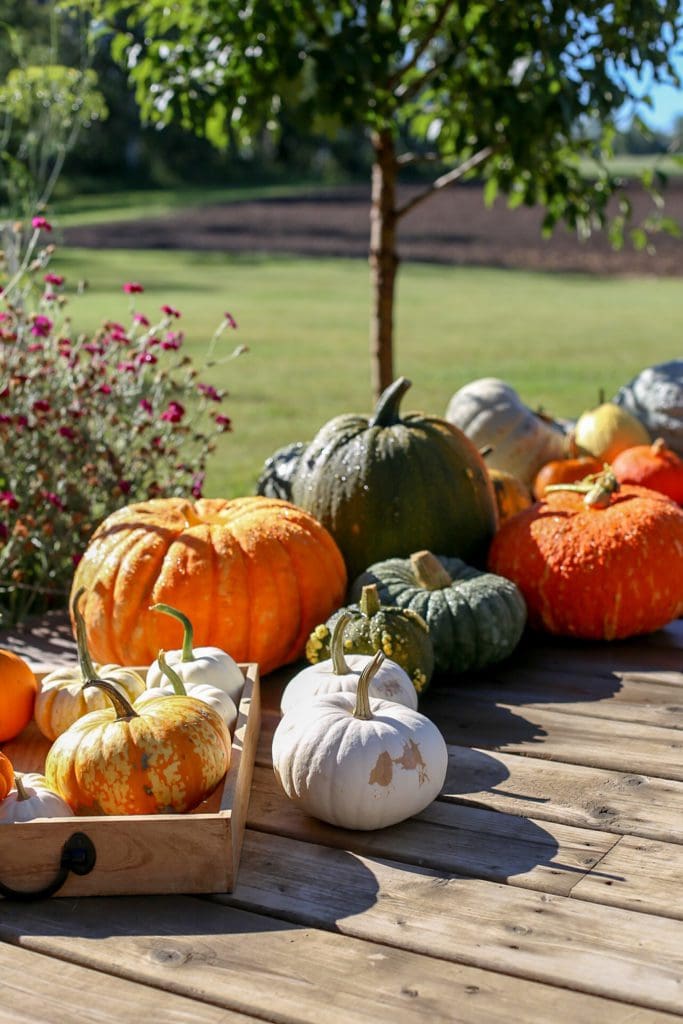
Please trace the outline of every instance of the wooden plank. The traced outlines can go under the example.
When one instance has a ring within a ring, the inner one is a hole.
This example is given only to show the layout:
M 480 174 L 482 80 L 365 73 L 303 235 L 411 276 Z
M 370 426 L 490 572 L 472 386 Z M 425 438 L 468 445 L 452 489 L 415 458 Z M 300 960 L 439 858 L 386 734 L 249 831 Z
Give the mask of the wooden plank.
M 599 873 L 586 875 L 578 881 L 572 893 L 574 897 L 602 904 L 616 905 L 637 911 L 648 910 L 657 905 L 659 914 L 683 920 L 683 848 L 671 844 L 623 836 L 601 861 Z
M 250 828 L 265 832 L 393 860 L 496 881 L 504 881 L 540 891 L 568 894 L 580 878 L 597 865 L 618 839 L 607 833 L 558 825 L 541 826 L 528 818 L 438 801 L 414 818 L 393 827 L 365 832 L 350 831 L 334 827 L 307 816 L 285 797 L 271 769 L 257 768 L 254 775 L 248 822 Z
M 246 1015 L 122 979 L 5 943 L 0 943 L 0 976 L 2 980 L 2 997 L 0 1003 L 0 1024 L 72 1024 L 76 1021 L 92 1024 L 119 1024 L 123 1021 L 143 1020 L 152 1024 L 253 1024 L 254 1018 Z
M 248 831 L 245 842 L 245 866 L 234 894 L 211 898 L 248 909 L 258 909 L 294 921 L 442 959 L 674 1013 L 683 1009 L 683 922 L 476 879 L 465 879 L 422 868 L 408 868 L 377 858 L 370 859 L 323 847 Z

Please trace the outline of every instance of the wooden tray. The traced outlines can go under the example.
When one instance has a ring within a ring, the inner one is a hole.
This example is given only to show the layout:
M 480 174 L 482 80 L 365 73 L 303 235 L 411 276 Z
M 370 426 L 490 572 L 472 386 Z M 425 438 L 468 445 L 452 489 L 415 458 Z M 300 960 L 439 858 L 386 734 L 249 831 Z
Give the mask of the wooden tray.
M 60 818 L 0 826 L 0 884 L 28 893 L 50 885 L 58 872 L 63 845 L 76 833 L 84 833 L 95 847 L 96 863 L 88 875 L 70 874 L 55 895 L 62 897 L 76 896 L 230 892 L 235 886 L 247 813 L 255 754 L 260 726 L 260 698 L 258 665 L 249 663 L 240 666 L 246 678 L 234 731 L 231 764 L 224 781 L 209 798 L 189 814 Z M 2 746 L 18 771 L 42 772 L 49 743 L 32 723 L 20 736 Z

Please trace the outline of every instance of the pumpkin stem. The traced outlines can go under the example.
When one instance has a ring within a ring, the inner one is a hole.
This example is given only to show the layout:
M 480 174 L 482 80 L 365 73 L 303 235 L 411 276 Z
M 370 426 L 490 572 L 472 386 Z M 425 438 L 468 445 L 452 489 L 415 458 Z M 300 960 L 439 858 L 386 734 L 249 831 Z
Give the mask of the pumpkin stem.
M 157 657 L 157 662 L 162 674 L 166 676 L 171 683 L 175 694 L 181 696 L 186 696 L 187 692 L 181 678 L 175 670 L 170 666 L 166 660 L 164 651 L 160 650 Z
M 17 791 L 17 801 L 19 802 L 24 801 L 30 798 L 28 793 L 23 783 L 23 780 L 21 776 L 17 774 L 15 777 L 15 783 Z
M 371 720 L 373 717 L 370 706 L 369 689 L 370 683 L 385 659 L 383 652 L 381 650 L 376 652 L 372 660 L 366 664 L 361 673 L 358 683 L 356 697 L 356 701 L 352 717 L 363 720 Z
M 427 590 L 443 590 L 452 584 L 452 578 L 436 556 L 427 550 L 413 553 L 410 557 L 410 562 L 418 585 Z
M 97 672 L 91 658 L 87 642 L 87 633 L 84 619 L 79 606 L 81 598 L 86 591 L 86 587 L 81 587 L 76 593 L 72 602 L 72 612 L 76 627 L 77 653 L 82 682 L 97 678 Z
M 362 588 L 361 597 L 359 603 L 360 610 L 363 615 L 369 618 L 373 617 L 381 609 L 381 603 L 376 584 L 368 584 Z
M 334 626 L 330 643 L 330 649 L 333 666 L 333 672 L 337 675 L 344 675 L 349 674 L 351 670 L 346 661 L 344 656 L 343 645 L 343 635 L 346 627 L 351 620 L 352 616 L 347 612 L 343 612 L 336 621 Z
M 164 613 L 173 617 L 180 621 L 183 627 L 183 637 L 181 661 L 184 663 L 196 660 L 193 653 L 193 627 L 189 618 L 183 613 L 177 609 L 169 605 L 162 603 L 158 603 L 151 606 L 150 610 Z
M 651 449 L 653 455 L 660 456 L 665 454 L 667 449 L 666 443 L 663 438 L 656 438 L 652 444 Z
M 369 426 L 387 427 L 400 423 L 399 408 L 402 397 L 410 387 L 412 382 L 404 377 L 399 377 L 383 391 L 378 400 L 372 417 L 369 421 Z
M 84 689 L 94 687 L 103 691 L 110 700 L 116 712 L 117 720 L 139 717 L 138 714 L 127 699 L 114 684 L 111 680 L 96 678 L 86 680 L 83 686 Z
M 610 466 L 606 463 L 601 472 L 589 475 L 579 482 L 572 484 L 568 483 L 549 485 L 545 486 L 545 493 L 556 491 L 571 491 L 585 494 L 584 502 L 587 506 L 595 508 L 606 508 L 610 503 L 612 495 L 621 488 Z
M 196 512 L 191 503 L 187 502 L 182 507 L 180 511 L 185 519 L 187 527 L 189 528 L 202 525 L 204 521 Z

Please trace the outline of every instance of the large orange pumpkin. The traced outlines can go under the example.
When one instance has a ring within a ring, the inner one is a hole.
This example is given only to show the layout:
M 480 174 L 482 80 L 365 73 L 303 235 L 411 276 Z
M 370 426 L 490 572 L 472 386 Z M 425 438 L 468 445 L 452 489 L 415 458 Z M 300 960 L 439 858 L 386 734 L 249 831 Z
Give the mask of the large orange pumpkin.
M 641 487 L 625 485 L 606 499 L 604 506 L 586 504 L 586 494 L 562 490 L 545 493 L 547 498 L 502 524 L 489 550 L 489 570 L 515 581 L 527 602 L 530 624 L 555 634 L 594 639 L 615 639 L 657 630 L 683 612 L 683 511 L 667 497 Z
M 0 743 L 14 738 L 28 725 L 33 715 L 37 686 L 37 681 L 29 665 L 22 659 L 10 651 L 0 649 Z
M 125 507 L 106 518 L 96 530 L 75 573 L 71 595 L 84 586 L 87 594 L 81 606 L 91 655 L 97 661 L 133 665 L 152 664 L 160 649 L 180 648 L 183 630 L 177 621 L 149 610 L 152 604 L 166 603 L 184 612 L 193 621 L 195 644 L 221 647 L 239 662 L 259 662 L 263 674 L 302 655 L 309 632 L 343 602 L 346 586 L 346 571 L 340 551 L 329 533 L 308 513 L 284 501 L 256 496 L 231 500 L 205 499 L 192 502 L 178 498 L 158 499 Z

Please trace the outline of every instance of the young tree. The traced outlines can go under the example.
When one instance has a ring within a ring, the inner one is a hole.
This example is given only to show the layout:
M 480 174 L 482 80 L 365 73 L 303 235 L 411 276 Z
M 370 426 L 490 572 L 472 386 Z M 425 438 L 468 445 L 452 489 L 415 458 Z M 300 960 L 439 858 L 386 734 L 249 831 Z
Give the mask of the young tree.
M 609 153 L 614 133 L 609 116 L 626 103 L 641 101 L 653 81 L 679 82 L 669 55 L 682 30 L 679 0 L 590 0 L 582 4 L 528 0 L 521 4 L 489 0 L 242 0 L 234 3 L 194 0 L 192 4 L 155 0 L 76 0 L 76 6 L 92 10 L 102 31 L 112 31 L 113 53 L 128 66 L 144 116 L 161 124 L 177 121 L 202 132 L 219 145 L 236 136 L 245 146 L 264 127 L 274 132 L 289 100 L 296 98 L 300 114 L 319 113 L 340 117 L 344 124 L 364 127 L 373 147 L 370 261 L 374 295 L 371 322 L 372 386 L 377 394 L 393 379 L 393 309 L 398 262 L 397 229 L 407 213 L 438 190 L 475 173 L 484 178 L 486 201 L 504 193 L 512 204 L 543 204 L 546 232 L 562 220 L 583 235 L 610 222 L 614 241 L 623 233 L 629 210 L 624 198 L 614 219 L 608 219 L 608 202 L 619 187 L 600 160 Z M 417 161 L 434 161 L 442 173 L 404 204 L 396 196 L 400 168 Z M 583 153 L 599 157 L 597 174 L 585 178 L 579 158 Z M 582 123 L 600 126 L 599 133 L 582 133 Z

